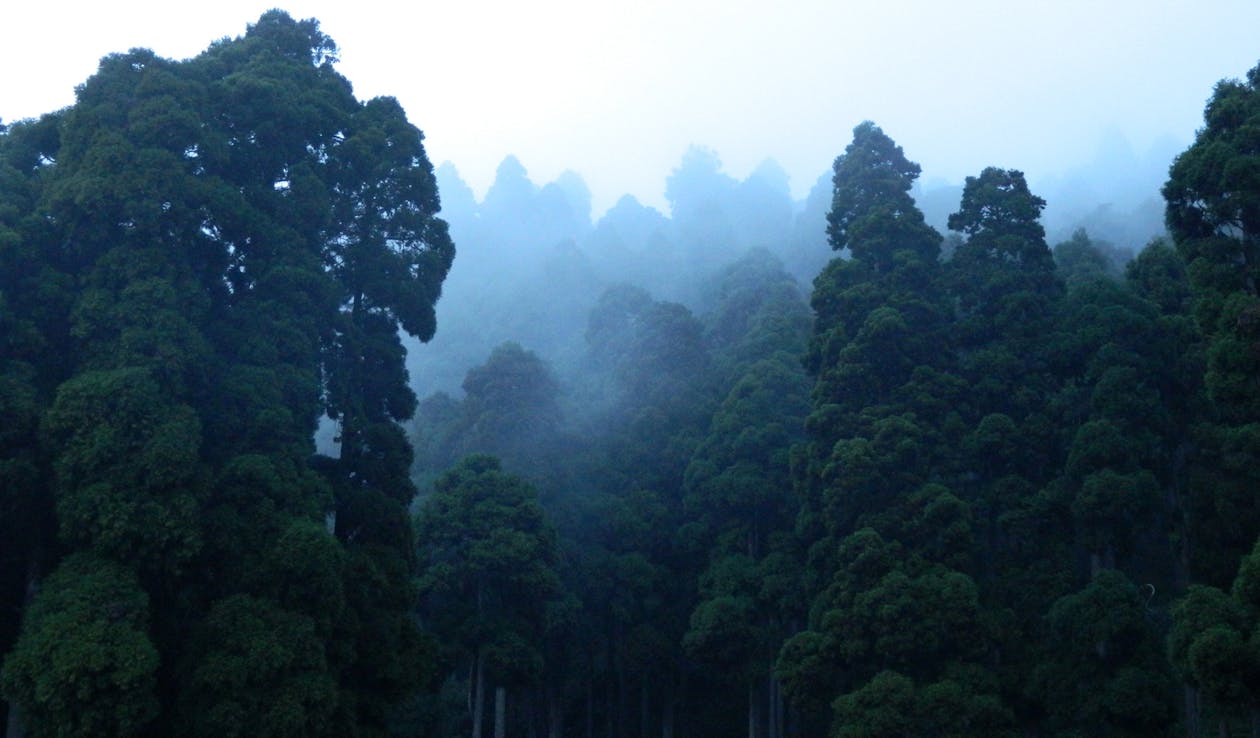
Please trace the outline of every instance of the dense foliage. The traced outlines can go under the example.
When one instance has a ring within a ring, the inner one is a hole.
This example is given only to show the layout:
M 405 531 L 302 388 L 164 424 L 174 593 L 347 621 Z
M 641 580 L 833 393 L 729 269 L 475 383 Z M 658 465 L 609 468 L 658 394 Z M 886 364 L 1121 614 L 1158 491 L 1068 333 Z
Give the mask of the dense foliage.
M 805 203 L 792 202 L 783 170 L 767 161 L 742 182 L 726 175 L 712 150 L 691 148 L 665 183 L 670 216 L 626 198 L 593 223 L 588 190 L 572 172 L 539 189 L 510 156 L 480 202 L 449 165 L 433 173 L 417 130 L 392 98 L 356 101 L 318 24 L 271 11 L 240 36 L 178 63 L 139 49 L 105 58 L 71 108 L 0 131 L 0 678 L 9 736 L 650 736 L 1101 736 L 1233 735 L 1260 730 L 1260 295 L 1260 69 L 1216 87 L 1196 142 L 1173 162 L 1165 189 L 1168 234 L 1133 253 L 1081 229 L 1051 248 L 1041 216 L 1047 205 L 1018 170 L 989 166 L 965 181 L 945 215 L 929 220 L 916 200 L 920 169 L 882 128 L 865 121 Z
M 411 417 L 416 399 L 407 385 L 399 329 L 427 340 L 434 332 L 434 305 L 454 254 L 419 133 L 391 98 L 359 102 L 333 66 L 336 48 L 315 23 L 269 11 L 240 38 L 223 40 L 193 59 L 173 63 L 142 49 L 106 57 L 69 109 L 7 128 L 0 142 L 4 188 L 0 289 L 5 335 L 0 361 L 6 421 L 0 463 L 4 478 L 3 681 L 11 725 L 26 724 L 33 735 L 384 735 L 393 702 L 423 686 L 431 668 L 429 639 L 414 623 L 414 544 L 406 507 L 415 491 L 409 478 L 410 453 L 400 421 Z M 315 455 L 313 432 L 324 414 L 339 424 L 336 458 Z M 20 631 L 8 612 L 22 612 Z

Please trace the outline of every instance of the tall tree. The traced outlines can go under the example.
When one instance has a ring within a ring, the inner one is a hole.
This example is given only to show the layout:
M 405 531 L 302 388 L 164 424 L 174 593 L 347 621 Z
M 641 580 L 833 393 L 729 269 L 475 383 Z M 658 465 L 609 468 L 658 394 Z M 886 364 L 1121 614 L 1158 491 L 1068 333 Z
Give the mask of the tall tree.
M 40 413 L 40 479 L 27 490 L 48 489 L 58 540 L 40 540 L 28 559 L 57 565 L 30 605 L 14 654 L 26 655 L 4 665 L 6 688 L 35 734 L 66 734 L 64 704 L 83 716 L 115 715 L 109 733 L 383 734 L 389 704 L 418 683 L 426 661 L 411 614 L 412 541 L 407 519 L 409 450 L 396 423 L 413 409 L 397 337 L 399 327 L 427 339 L 434 331 L 433 305 L 453 255 L 421 137 L 392 99 L 359 102 L 335 67 L 336 47 L 316 23 L 271 10 L 238 38 L 221 40 L 195 58 L 176 63 L 142 49 L 106 57 L 66 111 L 3 135 L 4 186 L 23 196 L 16 219 L 0 212 L 0 260 L 29 259 L 39 283 L 2 277 L 3 302 L 19 295 L 40 308 L 0 316 L 41 333 L 40 340 L 0 356 L 0 377 L 19 359 L 31 365 Z M 75 646 L 58 654 L 61 677 L 42 679 L 37 654 L 56 627 L 72 622 L 77 629 L 117 623 L 102 652 Z M 312 462 L 315 425 L 326 411 L 344 424 L 343 458 Z M 84 599 L 88 562 L 108 575 L 125 612 Z M 76 687 L 76 674 L 94 666 L 127 695 Z M 324 527 L 335 512 L 335 535 Z
M 1255 348 L 1260 338 L 1260 297 L 1255 276 L 1260 263 L 1260 156 L 1254 132 L 1260 121 L 1260 69 L 1257 65 L 1244 80 L 1220 81 L 1204 111 L 1204 127 L 1197 133 L 1195 143 L 1175 159 L 1163 192 L 1167 203 L 1166 222 L 1186 266 L 1194 292 L 1194 313 L 1207 340 L 1204 382 L 1215 415 L 1198 429 L 1200 451 L 1191 493 L 1204 499 L 1191 556 L 1196 580 L 1222 587 L 1232 580 L 1238 561 L 1249 549 L 1260 523 L 1260 507 L 1252 493 L 1256 482 L 1254 474 L 1260 460 L 1260 369 Z
M 424 596 L 423 615 L 433 629 L 447 640 L 450 659 L 472 660 L 467 674 L 473 738 L 481 737 L 488 678 L 497 691 L 529 685 L 541 675 L 541 653 L 538 646 L 544 635 L 546 604 L 557 591 L 555 534 L 538 503 L 536 491 L 520 478 L 503 472 L 497 458 L 474 454 L 464 459 L 435 481 L 433 494 L 426 499 L 417 520 L 422 568 L 421 585 Z M 499 713 L 495 721 L 501 726 L 503 717 Z

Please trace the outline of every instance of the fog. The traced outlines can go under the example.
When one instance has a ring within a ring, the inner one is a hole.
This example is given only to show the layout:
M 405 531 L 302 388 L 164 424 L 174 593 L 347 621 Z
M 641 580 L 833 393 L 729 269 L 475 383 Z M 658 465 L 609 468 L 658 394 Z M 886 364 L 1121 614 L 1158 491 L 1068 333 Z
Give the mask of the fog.
M 478 199 L 485 197 L 505 156 L 516 155 L 538 183 L 554 182 L 566 169 L 580 173 L 590 190 L 592 214 L 598 218 L 626 193 L 666 213 L 665 178 L 692 144 L 713 147 L 731 177 L 743 181 L 768 157 L 786 171 L 793 199 L 803 200 L 862 119 L 876 120 L 923 166 L 923 181 L 958 183 L 988 164 L 1022 169 L 1056 209 L 1051 185 L 1098 161 L 1096 153 L 1122 139 L 1140 160 L 1154 148 L 1167 153 L 1189 144 L 1208 93 L 1219 78 L 1240 75 L 1255 62 L 1254 29 L 1260 25 L 1260 3 L 1239 1 L 1018 4 L 995 2 L 870 4 L 805 0 L 783 4 L 695 0 L 618 5 L 560 0 L 418 4 L 403 8 L 375 0 L 351 4 L 295 0 L 282 6 L 296 17 L 316 17 L 341 47 L 340 67 L 361 98 L 393 94 L 425 133 L 431 160 L 453 162 Z M 23 3 L 8 9 L 0 33 L 0 62 L 7 71 L 0 115 L 6 121 L 42 114 L 73 102 L 73 92 L 105 54 L 141 45 L 174 59 L 197 54 L 209 39 L 238 34 L 274 0 L 234 0 L 177 7 L 134 1 L 76 8 L 70 19 L 56 3 Z
M 1060 4 L 1033 9 L 995 2 L 911 3 L 888 9 L 847 3 L 651 2 L 620 6 L 552 0 L 535 3 L 480 2 L 399 8 L 370 0 L 350 6 L 317 0 L 293 0 L 285 8 L 296 17 L 315 17 L 340 46 L 340 67 L 360 97 L 395 95 L 423 131 L 459 252 L 438 309 L 438 334 L 423 351 L 411 343 L 408 369 L 420 397 L 442 391 L 458 397 L 465 374 L 507 340 L 536 352 L 563 378 L 576 376 L 588 348 L 583 337 L 590 311 L 605 289 L 624 282 L 701 314 L 713 306 L 703 287 L 725 266 L 755 247 L 768 250 L 807 293 L 814 275 L 831 256 L 822 229 L 830 198 L 830 166 L 861 119 L 875 120 L 924 168 L 914 194 L 929 222 L 944 234 L 965 178 L 991 165 L 1021 169 L 1047 205 L 1044 220 L 1050 244 L 1066 241 L 1079 226 L 1123 259 L 1163 229 L 1159 190 L 1173 156 L 1190 142 L 1213 83 L 1251 67 L 1260 7 L 1253 2 Z M 67 24 L 53 4 L 26 4 L 13 8 L 0 31 L 0 64 L 25 73 L 7 76 L 0 121 L 13 121 L 65 106 L 101 56 L 138 45 L 176 59 L 201 52 L 208 39 L 239 34 L 271 0 L 230 0 L 175 9 L 142 1 L 81 8 Z
M 0 557 L 0 719 L 9 734 L 120 734 L 486 735 L 646 736 L 923 734 L 1168 736 L 1257 726 L 1260 416 L 1257 284 L 1251 134 L 1260 126 L 1259 2 L 859 3 L 654 0 L 617 6 L 574 0 L 396 5 L 298 0 L 259 17 L 271 0 L 186 7 L 126 2 L 68 13 L 50 2 L 10 9 L 0 33 L 0 193 L 0 416 L 0 540 L 18 542 Z M 1191 145 L 1211 94 L 1210 126 Z
M 409 365 L 413 386 L 421 397 L 440 391 L 459 398 L 466 372 L 486 360 L 493 347 L 513 341 L 538 354 L 565 382 L 574 383 L 586 368 L 588 318 L 600 295 L 615 284 L 633 285 L 657 299 L 678 302 L 699 315 L 714 308 L 715 296 L 708 284 L 751 249 L 762 249 L 780 263 L 806 294 L 817 272 L 833 255 L 826 241 L 825 218 L 831 203 L 831 173 L 822 169 L 804 198 L 794 198 L 786 170 L 768 157 L 743 179 L 730 175 L 717 151 L 697 145 L 688 149 L 662 178 L 667 201 L 663 211 L 626 194 L 598 218 L 592 215 L 591 192 L 582 176 L 568 169 L 551 182 L 539 182 L 522 160 L 510 155 L 498 165 L 495 179 L 480 199 L 456 165 L 448 161 L 436 169 L 445 218 L 450 224 L 459 252 L 438 306 L 438 331 L 429 346 L 409 343 Z M 1103 139 L 1091 162 L 1044 181 L 1037 193 L 1049 202 L 1043 219 L 1050 245 L 1067 241 L 1079 227 L 1122 263 L 1163 232 L 1160 186 L 1172 156 L 1170 139 L 1140 155 L 1115 131 Z M 929 223 L 946 236 L 948 215 L 958 209 L 963 184 L 938 178 L 918 185 L 914 194 Z

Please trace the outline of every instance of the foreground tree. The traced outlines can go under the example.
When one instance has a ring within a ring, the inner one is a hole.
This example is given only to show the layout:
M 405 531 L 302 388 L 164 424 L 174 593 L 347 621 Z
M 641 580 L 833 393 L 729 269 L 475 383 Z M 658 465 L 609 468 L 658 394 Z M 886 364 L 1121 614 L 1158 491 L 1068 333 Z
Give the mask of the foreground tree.
M 0 216 L 0 260 L 31 260 L 39 286 L 5 277 L 0 293 L 31 298 L 31 308 L 0 317 L 39 339 L 0 348 L 0 377 L 21 376 L 23 361 L 36 383 L 1 382 L 6 408 L 41 408 L 40 448 L 47 456 L 26 490 L 49 489 L 56 541 L 37 539 L 24 562 L 50 562 L 54 571 L 28 607 L 13 657 L 4 663 L 5 694 L 19 705 L 30 732 L 41 735 L 168 733 L 207 735 L 384 734 L 391 702 L 420 685 L 428 658 L 412 618 L 413 545 L 407 518 L 410 454 L 397 423 L 414 409 L 397 336 L 400 328 L 427 340 L 434 331 L 433 306 L 453 255 L 421 137 L 392 99 L 358 102 L 335 67 L 336 47 L 313 20 L 299 21 L 272 10 L 238 38 L 219 41 L 199 57 L 176 63 L 141 49 L 106 57 L 68 110 L 2 136 L 3 174 L 25 211 Z M 323 412 L 342 424 L 338 459 L 314 459 L 312 435 Z M 55 674 L 43 670 L 57 632 L 67 634 Z M 86 593 L 98 586 L 115 599 L 97 604 Z M 0 441 L 4 473 L 10 474 L 8 438 Z M 85 688 L 88 672 L 100 677 L 102 688 Z M 100 647 L 76 646 L 100 631 Z M 25 517 L 40 531 L 38 508 Z
M 1222 588 L 1232 580 L 1239 559 L 1249 550 L 1260 523 L 1260 507 L 1254 494 L 1260 458 L 1260 359 L 1254 347 L 1260 338 L 1260 293 L 1256 284 L 1260 260 L 1260 162 L 1254 131 L 1260 122 L 1260 67 L 1255 67 L 1244 79 L 1219 82 L 1204 111 L 1204 124 L 1193 145 L 1175 159 L 1163 192 L 1167 203 L 1166 220 L 1177 249 L 1186 264 L 1193 291 L 1194 314 L 1207 341 L 1204 381 L 1214 415 L 1198 428 L 1199 462 L 1194 465 L 1193 493 L 1205 501 L 1194 518 L 1191 567 L 1197 580 Z

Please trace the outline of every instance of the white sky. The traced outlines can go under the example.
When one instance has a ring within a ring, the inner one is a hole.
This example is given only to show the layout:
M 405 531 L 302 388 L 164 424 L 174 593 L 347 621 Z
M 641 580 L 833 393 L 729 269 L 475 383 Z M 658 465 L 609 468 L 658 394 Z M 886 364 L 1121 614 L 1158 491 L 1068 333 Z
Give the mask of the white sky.
M 597 215 L 625 192 L 663 208 L 664 179 L 692 142 L 715 148 L 731 175 L 743 178 L 762 158 L 773 157 L 789 172 L 796 196 L 802 196 L 848 142 L 854 124 L 872 118 L 924 167 L 924 178 L 958 180 L 989 165 L 1022 168 L 1034 180 L 1090 161 L 1105 131 L 1120 132 L 1140 154 L 1162 136 L 1189 143 L 1216 80 L 1242 76 L 1260 60 L 1260 0 L 1073 0 L 938 2 L 927 0 L 450 0 L 444 2 L 292 0 L 281 6 L 297 18 L 316 17 L 341 48 L 340 69 L 361 96 L 394 95 L 425 134 L 434 165 L 450 159 L 480 196 L 504 155 L 515 153 L 540 185 L 568 168 L 582 174 L 593 191 Z M 13 0 L 0 16 L 0 120 L 32 117 L 73 103 L 73 90 L 107 53 L 142 45 L 173 59 L 195 55 L 216 38 L 238 35 L 276 0 L 65 2 L 61 0 Z

